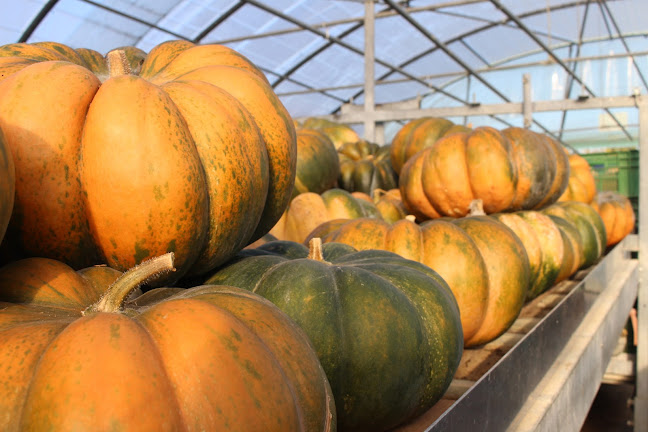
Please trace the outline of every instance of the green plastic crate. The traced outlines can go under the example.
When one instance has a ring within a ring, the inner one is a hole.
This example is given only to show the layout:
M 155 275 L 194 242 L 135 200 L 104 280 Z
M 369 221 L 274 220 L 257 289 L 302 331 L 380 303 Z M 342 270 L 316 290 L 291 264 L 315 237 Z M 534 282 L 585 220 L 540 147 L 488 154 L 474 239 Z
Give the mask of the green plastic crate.
M 639 155 L 638 150 L 630 149 L 632 150 L 625 150 L 585 154 L 582 155 L 588 162 L 592 168 L 598 191 L 615 191 L 624 195 L 629 198 L 634 198 L 638 197 L 639 180 Z

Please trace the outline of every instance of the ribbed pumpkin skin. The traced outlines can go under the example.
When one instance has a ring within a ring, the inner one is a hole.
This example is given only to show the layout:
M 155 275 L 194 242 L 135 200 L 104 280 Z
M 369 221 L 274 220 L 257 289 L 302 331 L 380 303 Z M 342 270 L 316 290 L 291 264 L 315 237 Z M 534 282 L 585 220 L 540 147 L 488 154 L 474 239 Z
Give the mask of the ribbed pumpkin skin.
M 572 154 L 568 156 L 570 168 L 570 173 L 567 187 L 563 194 L 558 201 L 577 201 L 585 203 L 591 203 L 597 191 L 594 177 L 592 173 L 591 167 L 585 158 L 577 154 Z
M 307 334 L 315 347 L 332 388 L 338 414 L 338 429 L 344 431 L 385 431 L 424 412 L 440 398 L 448 387 L 457 368 L 462 354 L 462 336 L 457 305 L 447 285 L 436 273 L 421 264 L 384 251 L 349 252 L 350 248 L 332 243 L 323 246 L 325 262 L 307 258 L 307 249 L 300 245 L 285 247 L 269 243 L 253 251 L 258 256 L 244 257 L 214 274 L 209 283 L 223 283 L 248 289 L 269 299 L 290 316 Z
M 558 228 L 548 216 L 535 211 L 522 211 L 513 213 L 500 213 L 492 216 L 509 227 L 521 240 L 526 250 L 530 266 L 530 284 L 527 299 L 533 299 L 552 286 L 555 282 L 561 270 L 564 258 L 564 241 Z
M 177 276 L 200 273 L 225 261 L 245 245 L 268 232 L 280 217 L 290 199 L 294 183 L 296 156 L 294 123 L 259 70 L 238 53 L 218 45 L 197 46 L 187 41 L 171 41 L 154 48 L 141 65 L 141 74 L 109 77 L 103 83 L 90 70 L 103 70 L 94 53 L 61 48 L 60 44 L 16 44 L 0 47 L 0 58 L 19 56 L 36 61 L 0 81 L 0 125 L 6 132 L 8 145 L 16 156 L 16 207 L 8 231 L 8 242 L 24 256 L 38 255 L 59 259 L 77 268 L 105 262 L 124 271 L 146 258 L 172 251 L 176 253 Z M 128 61 L 138 66 L 143 58 L 135 48 L 125 47 Z
M 23 430 L 69 430 L 178 431 L 183 430 L 330 431 L 335 430 L 335 411 L 329 386 L 312 346 L 302 331 L 274 305 L 258 296 L 232 287 L 205 286 L 191 289 L 166 289 L 154 305 L 143 297 L 127 303 L 123 313 L 98 312 L 82 315 L 84 309 L 98 300 L 107 287 L 100 282 L 95 284 L 63 263 L 48 259 L 31 258 L 12 263 L 0 270 L 0 321 L 2 369 L 0 379 L 13 385 L 0 387 L 0 429 L 7 432 Z M 156 297 L 158 290 L 147 292 L 146 298 Z
M 573 224 L 562 218 L 554 215 L 547 215 L 554 223 L 559 230 L 562 238 L 564 247 L 563 262 L 559 273 L 556 279 L 555 283 L 561 282 L 576 273 L 581 266 L 585 261 L 582 239 L 578 230 Z
M 468 341 L 478 330 L 484 319 L 489 294 L 488 281 L 485 264 L 474 242 L 462 229 L 446 221 L 429 221 L 419 225 L 411 221 L 403 219 L 392 224 L 376 219 L 361 218 L 347 221 L 337 227 L 333 226 L 327 233 L 320 226 L 307 237 L 307 241 L 317 235 L 321 235 L 322 241 L 347 244 L 359 250 L 368 250 L 373 249 L 390 251 L 408 259 L 420 262 L 435 270 L 448 284 L 456 299 L 460 310 L 464 340 Z
M 598 192 L 591 204 L 594 209 L 598 212 L 606 228 L 607 238 L 606 246 L 611 246 L 618 243 L 634 230 L 636 218 L 631 202 L 628 198 L 616 192 Z
M 378 189 L 373 192 L 373 202 L 380 213 L 382 217 L 382 219 L 389 223 L 393 223 L 397 221 L 405 218 L 408 214 L 407 210 L 403 204 L 401 195 L 399 189 L 396 188 L 385 191 Z
M 484 209 L 487 214 L 503 211 L 510 207 L 515 197 L 517 180 L 517 173 L 511 145 L 508 139 L 495 129 L 488 127 L 479 127 L 468 133 L 455 133 L 438 140 L 431 146 L 413 156 L 403 167 L 401 174 L 400 188 L 405 206 L 419 218 L 423 217 L 429 219 L 441 216 L 462 217 L 468 215 L 470 203 L 476 199 L 482 199 Z M 410 169 L 414 170 L 413 174 L 407 173 Z
M 589 205 L 581 202 L 573 201 L 561 201 L 543 210 L 543 213 L 560 217 L 573 224 L 580 234 L 584 258 L 580 268 L 586 268 L 592 265 L 603 255 L 607 241 L 607 236 L 603 222 L 597 212 Z
M 516 166 L 517 178 L 515 197 L 507 211 L 515 211 L 532 209 L 540 203 L 548 194 L 556 176 L 556 163 L 553 157 L 553 152 L 548 148 L 545 140 L 540 139 L 539 135 L 527 129 L 516 127 L 511 127 L 502 130 L 502 134 L 509 139 L 513 149 L 514 161 Z
M 293 197 L 301 193 L 312 192 L 320 194 L 329 189 L 333 188 L 336 184 L 340 171 L 340 163 L 338 155 L 332 141 L 322 132 L 315 129 L 300 128 L 296 130 L 297 136 L 297 159 L 295 185 L 295 189 Z
M 485 262 L 489 281 L 489 298 L 484 320 L 479 330 L 468 342 L 472 346 L 480 345 L 495 339 L 505 332 L 513 323 L 519 314 L 527 296 L 530 282 L 530 273 L 528 257 L 521 241 L 506 225 L 487 216 L 471 216 L 457 219 L 452 222 L 467 232 L 476 244 Z
M 544 141 L 546 143 L 546 147 L 550 150 L 553 156 L 551 157 L 555 163 L 556 169 L 554 179 L 548 191 L 545 196 L 534 208 L 536 210 L 541 209 L 554 203 L 560 198 L 565 191 L 568 185 L 570 174 L 570 168 L 568 156 L 563 147 L 559 142 L 544 134 L 538 134 L 539 139 Z
M 15 168 L 12 155 L 4 137 L 2 130 L 0 128 L 0 242 L 4 237 L 5 233 L 13 211 L 15 190 Z
M 356 198 L 346 191 L 338 188 L 328 190 L 321 194 L 309 193 L 300 194 L 294 198 L 276 225 L 269 232 L 280 240 L 287 240 L 302 243 L 308 234 L 319 225 L 332 219 L 353 219 L 363 217 L 381 217 L 373 204 L 362 199 Z
M 390 156 L 390 146 L 382 146 L 362 140 L 354 143 L 346 143 L 340 146 L 337 150 L 340 162 L 340 175 L 338 179 L 338 187 L 351 192 L 362 192 L 371 195 L 375 189 L 389 190 L 398 187 L 398 178 L 391 165 Z
M 390 151 L 390 155 L 393 168 L 397 175 L 401 173 L 403 165 L 415 154 L 419 151 L 432 145 L 446 133 L 455 124 L 449 120 L 442 118 L 428 117 L 410 121 L 401 128 L 393 138 Z

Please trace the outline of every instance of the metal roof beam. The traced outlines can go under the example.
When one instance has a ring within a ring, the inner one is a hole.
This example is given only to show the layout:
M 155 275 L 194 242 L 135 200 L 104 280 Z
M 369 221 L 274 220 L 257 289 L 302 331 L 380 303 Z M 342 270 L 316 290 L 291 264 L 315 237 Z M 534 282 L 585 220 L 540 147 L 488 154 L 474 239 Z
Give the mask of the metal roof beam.
M 202 31 L 201 31 L 199 35 L 191 41 L 195 43 L 200 43 L 205 37 L 219 25 L 231 16 L 241 8 L 246 3 L 243 1 L 239 1 L 233 5 L 227 10 Z
M 585 8 L 581 25 L 579 32 L 578 42 L 576 48 L 576 58 L 580 55 L 587 18 L 588 13 L 589 9 L 590 1 L 585 5 Z M 567 80 L 564 99 L 568 99 L 572 89 L 574 81 L 572 75 L 567 75 Z M 562 139 L 564 127 L 566 121 L 567 111 L 563 111 L 561 121 L 559 136 Z M 574 62 L 571 68 L 573 73 L 575 74 L 578 63 Z
M 605 9 L 614 27 L 616 32 L 622 43 L 627 53 L 632 54 L 632 52 L 629 47 L 625 38 L 621 33 L 620 28 L 611 11 L 608 5 L 603 1 L 600 6 Z M 648 89 L 648 84 L 644 76 L 636 63 L 635 59 L 633 55 L 631 55 L 631 60 L 645 88 Z
M 591 96 L 596 97 L 595 93 L 573 72 L 569 68 L 561 59 L 532 32 L 528 28 L 525 24 L 507 8 L 501 4 L 499 0 L 489 0 L 510 19 L 517 24 L 519 28 L 533 40 L 537 44 L 558 64 L 580 84 Z M 631 135 L 614 114 L 607 108 L 605 110 L 615 122 L 624 132 L 628 139 L 632 139 Z
M 248 3 L 255 6 L 260 9 L 301 27 L 325 39 L 327 39 L 361 56 L 364 56 L 364 51 L 353 46 L 336 37 L 331 36 L 301 21 L 287 15 L 256 0 L 244 0 Z M 374 61 L 379 64 L 403 75 L 427 87 L 439 92 L 456 101 L 466 104 L 469 104 L 460 98 L 418 78 L 414 75 L 399 67 L 384 61 L 377 58 Z
M 58 0 L 49 0 L 41 9 L 18 40 L 19 43 L 27 42 L 29 38 L 44 19 L 50 11 L 58 2 Z

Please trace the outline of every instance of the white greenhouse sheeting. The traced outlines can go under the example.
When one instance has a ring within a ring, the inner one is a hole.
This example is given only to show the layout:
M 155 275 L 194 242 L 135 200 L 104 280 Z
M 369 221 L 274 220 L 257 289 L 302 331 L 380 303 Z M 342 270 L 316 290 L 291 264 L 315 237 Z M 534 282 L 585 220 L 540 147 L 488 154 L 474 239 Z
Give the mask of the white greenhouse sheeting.
M 375 104 L 385 104 L 419 97 L 421 108 L 462 106 L 470 103 L 491 104 L 522 101 L 522 74 L 530 74 L 533 100 L 558 100 L 567 98 L 624 96 L 648 93 L 648 27 L 645 23 L 648 7 L 646 0 L 548 0 L 541 2 L 530 0 L 417 0 L 403 1 L 375 0 Z M 0 44 L 19 42 L 56 41 L 75 47 L 91 48 L 103 53 L 120 46 L 133 45 L 146 51 L 168 39 L 186 39 L 198 43 L 220 43 L 241 52 L 264 71 L 293 118 L 336 113 L 344 103 L 363 104 L 364 83 L 364 0 L 315 0 L 0 0 Z M 548 132 L 566 142 L 603 142 L 636 147 L 638 132 L 638 110 L 608 110 L 535 114 L 532 129 Z M 523 125 L 521 115 L 495 116 L 451 119 L 456 122 L 500 127 Z M 403 124 L 396 123 L 385 126 L 385 135 L 388 140 Z

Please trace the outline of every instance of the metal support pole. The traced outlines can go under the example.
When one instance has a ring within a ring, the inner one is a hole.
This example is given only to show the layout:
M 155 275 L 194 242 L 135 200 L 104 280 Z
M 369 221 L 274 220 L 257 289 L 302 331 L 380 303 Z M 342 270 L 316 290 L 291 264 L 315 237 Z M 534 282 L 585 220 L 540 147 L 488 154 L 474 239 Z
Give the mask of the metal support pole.
M 529 74 L 525 73 L 523 76 L 523 106 L 524 124 L 524 128 L 530 128 L 533 122 L 532 115 L 532 96 L 531 79 Z
M 374 65 L 375 58 L 374 54 L 375 46 L 375 21 L 374 0 L 365 0 L 365 19 L 364 30 L 365 40 L 364 71 L 365 78 L 364 87 L 364 108 L 366 113 L 373 113 L 375 109 L 375 88 Z M 364 123 L 364 138 L 371 142 L 376 142 L 375 129 L 375 121 L 372 116 L 366 116 Z
M 634 402 L 634 431 L 648 431 L 648 97 L 643 95 L 637 97 L 639 110 L 639 194 L 638 203 L 639 223 L 638 227 L 639 245 L 639 280 L 637 310 L 638 320 L 636 360 L 636 396 Z

